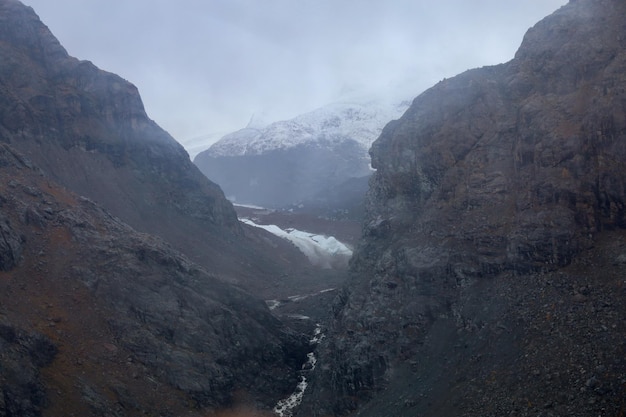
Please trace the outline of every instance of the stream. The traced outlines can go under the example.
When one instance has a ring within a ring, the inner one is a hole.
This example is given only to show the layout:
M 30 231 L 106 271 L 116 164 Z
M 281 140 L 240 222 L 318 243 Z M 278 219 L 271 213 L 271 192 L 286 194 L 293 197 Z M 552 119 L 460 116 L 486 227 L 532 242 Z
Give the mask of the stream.
M 322 332 L 321 325 L 317 323 L 312 337 L 309 342 L 313 350 L 307 354 L 307 360 L 302 366 L 300 373 L 300 381 L 291 395 L 277 403 L 273 410 L 279 417 L 292 417 L 294 410 L 301 402 L 308 385 L 306 375 L 310 372 L 315 369 L 317 359 L 314 352 L 316 346 L 323 340 L 324 336 Z

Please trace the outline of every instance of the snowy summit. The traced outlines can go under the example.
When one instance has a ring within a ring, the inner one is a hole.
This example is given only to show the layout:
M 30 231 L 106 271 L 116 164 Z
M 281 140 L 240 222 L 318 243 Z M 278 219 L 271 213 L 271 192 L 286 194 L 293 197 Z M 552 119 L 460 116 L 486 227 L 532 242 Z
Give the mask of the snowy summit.
M 351 97 L 351 99 L 327 105 L 289 120 L 276 122 L 266 125 L 254 120 L 245 128 L 225 136 L 195 158 L 194 162 L 208 178 L 220 185 L 231 201 L 273 208 L 282 208 L 303 204 L 326 204 L 329 195 L 342 188 L 347 182 L 368 177 L 372 172 L 368 150 L 387 123 L 400 117 L 409 105 L 409 101 Z
M 401 101 L 390 103 L 379 101 L 371 101 L 366 103 L 352 102 L 337 102 L 298 116 L 290 120 L 274 122 L 264 127 L 250 126 L 225 136 L 209 148 L 208 153 L 213 156 L 227 156 L 258 155 L 273 150 L 290 148 L 307 143 L 319 141 L 326 142 L 339 142 L 347 138 L 357 141 L 366 150 L 379 135 L 383 127 L 390 121 L 398 118 L 408 107 L 410 103 L 406 101 Z

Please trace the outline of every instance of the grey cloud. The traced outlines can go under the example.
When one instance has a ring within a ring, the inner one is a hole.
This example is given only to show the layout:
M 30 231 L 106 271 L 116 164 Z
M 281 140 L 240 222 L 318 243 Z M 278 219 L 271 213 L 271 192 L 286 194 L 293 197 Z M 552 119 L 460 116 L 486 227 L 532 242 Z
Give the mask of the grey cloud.
M 264 113 L 270 118 L 287 118 L 334 100 L 344 91 L 359 89 L 384 89 L 403 80 L 411 80 L 407 94 L 415 95 L 439 80 L 473 67 L 499 63 L 512 58 L 526 30 L 540 19 L 564 4 L 566 0 L 497 1 L 493 0 L 441 0 L 437 2 L 414 0 L 228 0 L 65 0 L 23 0 L 32 6 L 72 55 L 90 60 L 103 69 L 117 73 L 139 86 L 148 114 L 181 142 L 216 131 L 232 131 L 245 125 L 253 113 Z

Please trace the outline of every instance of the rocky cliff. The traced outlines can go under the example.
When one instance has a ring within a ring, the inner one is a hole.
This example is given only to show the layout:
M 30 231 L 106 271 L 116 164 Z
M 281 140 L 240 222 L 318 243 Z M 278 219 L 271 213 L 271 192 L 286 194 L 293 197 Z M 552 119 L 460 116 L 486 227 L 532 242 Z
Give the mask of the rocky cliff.
M 351 281 L 334 307 L 335 319 L 320 350 L 320 359 L 301 416 L 341 415 L 356 409 L 361 416 L 383 415 L 391 407 L 394 415 L 464 416 L 539 415 L 619 415 L 625 411 L 626 385 L 626 328 L 619 318 L 625 313 L 623 273 L 626 179 L 626 3 L 615 0 L 574 0 L 529 30 L 514 59 L 506 64 L 472 70 L 441 82 L 418 97 L 400 120 L 389 123 L 371 149 L 374 175 L 368 196 L 368 213 L 362 242 L 353 260 Z
M 0 288 L 0 416 L 134 415 L 197 415 L 239 403 L 270 409 L 279 399 L 290 394 L 297 382 L 296 372 L 305 358 L 308 341 L 287 328 L 270 313 L 264 302 L 225 282 L 233 282 L 262 296 L 275 295 L 276 282 L 283 280 L 300 287 L 290 272 L 311 272 L 301 266 L 305 258 L 286 243 L 242 226 L 219 187 L 207 180 L 191 162 L 182 147 L 147 117 L 136 88 L 125 80 L 69 56 L 32 10 L 15 0 L 0 0 Z
M 1 0 L 0 8 L 0 139 L 26 156 L 50 178 L 71 190 L 93 200 L 137 230 L 158 235 L 182 251 L 194 261 L 236 283 L 260 291 L 264 281 L 280 275 L 277 271 L 294 270 L 301 259 L 297 254 L 276 257 L 273 253 L 282 242 L 266 242 L 270 237 L 257 235 L 256 231 L 241 227 L 232 205 L 227 201 L 219 187 L 206 179 L 192 163 L 184 149 L 173 138 L 146 115 L 136 87 L 118 76 L 99 69 L 91 63 L 70 57 L 32 9 L 15 0 Z M 292 248 L 282 247 L 284 254 Z
M 2 234 L 0 288 L 0 416 L 67 416 L 181 415 L 228 406 L 239 401 L 269 408 L 291 391 L 297 382 L 295 371 L 306 356 L 307 342 L 282 325 L 269 311 L 263 302 L 225 283 L 191 262 L 160 239 L 136 232 L 87 199 L 70 193 L 47 178 L 7 144 L 0 146 L 0 226 Z
M 121 217 L 130 218 L 137 226 L 151 221 L 146 215 L 156 216 L 160 213 L 135 210 L 145 204 L 158 205 L 170 210 L 187 210 L 190 215 L 235 228 L 237 224 L 233 211 L 223 200 L 218 187 L 206 181 L 184 161 L 189 158 L 182 147 L 147 117 L 136 87 L 116 75 L 97 69 L 92 63 L 70 57 L 32 10 L 15 1 L 5 0 L 0 5 L 2 66 L 0 70 L 2 77 L 2 99 L 0 116 L 3 139 L 22 151 L 50 176 L 84 195 L 98 195 L 100 201 Z M 131 202 L 118 200 L 119 189 Z M 59 161 L 73 160 L 73 164 L 59 165 Z M 122 171 L 114 177 L 111 173 L 116 170 Z M 142 195 L 136 195 L 140 190 L 145 190 Z M 155 192 L 157 182 L 160 192 Z

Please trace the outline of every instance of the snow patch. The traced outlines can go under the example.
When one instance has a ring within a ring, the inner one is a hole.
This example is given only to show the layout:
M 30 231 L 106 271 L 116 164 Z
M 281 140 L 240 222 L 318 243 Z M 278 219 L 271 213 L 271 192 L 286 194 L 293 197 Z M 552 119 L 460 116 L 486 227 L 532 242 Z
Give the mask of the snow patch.
M 308 316 L 303 315 L 299 314 L 290 314 L 286 316 L 289 318 L 299 320 L 310 320 L 310 317 Z
M 338 265 L 346 266 L 353 253 L 349 247 L 332 236 L 326 236 L 297 230 L 291 228 L 284 230 L 275 225 L 260 225 L 249 219 L 243 218 L 240 221 L 251 226 L 261 228 L 275 235 L 290 241 L 307 257 L 312 264 L 326 269 L 330 269 Z
M 304 295 L 298 295 L 290 296 L 285 300 L 267 300 L 265 301 L 269 309 L 273 310 L 287 302 L 298 302 L 308 298 L 314 296 L 330 292 L 335 290 L 335 288 L 328 288 L 330 289 L 325 289 L 318 292 Z
M 389 121 L 399 118 L 409 106 L 410 102 L 406 100 L 398 100 L 390 102 L 376 98 L 358 100 L 333 103 L 301 115 L 289 120 L 275 122 L 261 128 L 248 127 L 226 135 L 208 149 L 208 153 L 213 157 L 226 156 L 257 155 L 279 149 L 287 149 L 307 143 L 328 142 L 339 144 L 348 139 L 356 140 L 366 150 L 380 134 L 383 128 Z
M 274 211 L 273 209 L 269 209 L 262 207 L 254 205 L 246 204 L 235 203 L 234 200 L 235 200 L 234 197 L 229 197 L 228 199 L 230 200 L 233 205 L 233 206 L 258 210 L 263 210 L 270 211 L 268 212 Z

